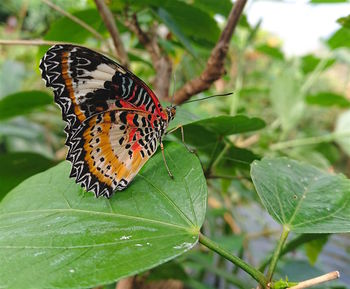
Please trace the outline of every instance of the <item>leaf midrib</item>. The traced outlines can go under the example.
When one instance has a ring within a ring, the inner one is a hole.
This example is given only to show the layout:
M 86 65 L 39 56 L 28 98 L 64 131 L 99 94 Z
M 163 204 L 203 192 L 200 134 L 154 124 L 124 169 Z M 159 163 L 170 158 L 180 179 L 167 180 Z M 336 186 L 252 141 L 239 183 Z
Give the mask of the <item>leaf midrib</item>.
M 26 213 L 40 213 L 71 212 L 87 214 L 90 214 L 108 216 L 117 217 L 136 220 L 141 221 L 158 224 L 165 226 L 174 227 L 180 229 L 185 230 L 189 232 L 190 227 L 186 227 L 171 223 L 164 222 L 159 220 L 144 218 L 145 217 L 140 217 L 128 215 L 113 213 L 95 211 L 91 211 L 71 208 L 60 208 L 62 209 L 57 208 L 55 209 L 34 210 L 20 211 L 12 212 L 0 214 L 0 216 L 9 216 L 18 214 L 19 215 Z
M 164 238 L 184 236 L 188 236 L 188 234 L 183 233 L 185 234 L 178 234 L 158 235 L 160 236 L 141 238 L 135 239 L 119 240 L 114 242 L 110 242 L 97 244 L 79 245 L 75 246 L 26 246 L 6 245 L 0 245 L 0 249 L 75 249 L 94 248 L 117 245 L 119 244 L 123 244 L 135 242 L 146 241 Z M 146 247 L 148 245 L 142 245 Z

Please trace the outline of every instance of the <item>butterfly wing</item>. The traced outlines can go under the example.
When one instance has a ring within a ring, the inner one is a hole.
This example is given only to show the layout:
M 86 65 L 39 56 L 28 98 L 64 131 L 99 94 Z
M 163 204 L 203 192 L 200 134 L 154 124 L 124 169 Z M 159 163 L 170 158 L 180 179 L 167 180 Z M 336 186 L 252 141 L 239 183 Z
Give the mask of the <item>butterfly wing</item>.
M 102 55 L 84 47 L 69 45 L 55 45 L 47 51 L 40 63 L 41 74 L 47 86 L 53 88 L 55 96 L 55 102 L 61 107 L 63 119 L 67 122 L 65 130 L 67 134 L 66 144 L 69 148 L 67 159 L 72 162 L 71 176 L 86 189 L 94 192 L 96 196 L 102 195 L 109 196 L 116 190 L 121 190 L 127 186 L 148 159 L 156 150 L 157 140 L 164 131 L 167 117 L 155 95 L 145 83 L 129 71 L 117 63 Z
M 76 177 L 76 182 L 89 191 L 93 191 L 96 196 L 105 196 L 110 197 L 115 190 L 123 190 L 134 177 L 145 163 L 154 153 L 157 147 L 157 133 L 152 127 L 147 113 L 138 111 L 124 110 L 115 110 L 94 115 L 84 121 L 75 133 L 70 140 L 68 158 L 72 163 L 71 177 Z
M 108 58 L 98 53 L 87 48 L 71 45 L 55 45 L 46 52 L 41 61 L 39 67 L 47 86 L 53 88 L 55 96 L 55 102 L 61 107 L 63 119 L 67 122 L 66 132 L 70 133 L 75 131 L 84 120 L 97 113 L 112 110 L 119 108 L 136 109 L 151 113 L 156 118 L 161 118 L 166 120 L 167 116 L 157 98 L 150 88 L 140 79 L 125 68 Z

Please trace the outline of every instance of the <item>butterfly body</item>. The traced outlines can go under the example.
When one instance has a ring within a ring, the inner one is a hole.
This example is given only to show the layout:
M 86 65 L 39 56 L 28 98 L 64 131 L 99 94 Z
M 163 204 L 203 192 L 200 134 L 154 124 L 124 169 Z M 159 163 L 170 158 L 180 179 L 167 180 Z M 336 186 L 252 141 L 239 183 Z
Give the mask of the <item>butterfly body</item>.
M 67 158 L 72 164 L 71 176 L 88 191 L 93 191 L 96 196 L 103 195 L 109 197 L 117 190 L 125 189 L 145 163 L 155 152 L 167 128 L 170 121 L 174 118 L 176 110 L 173 106 L 163 109 L 158 99 L 149 87 L 140 79 L 119 64 L 100 54 L 84 47 L 69 45 L 55 45 L 47 51 L 40 63 L 43 78 L 47 86 L 53 88 L 55 96 L 55 101 L 61 108 L 63 120 L 67 123 L 65 130 L 67 134 L 66 144 L 69 148 Z

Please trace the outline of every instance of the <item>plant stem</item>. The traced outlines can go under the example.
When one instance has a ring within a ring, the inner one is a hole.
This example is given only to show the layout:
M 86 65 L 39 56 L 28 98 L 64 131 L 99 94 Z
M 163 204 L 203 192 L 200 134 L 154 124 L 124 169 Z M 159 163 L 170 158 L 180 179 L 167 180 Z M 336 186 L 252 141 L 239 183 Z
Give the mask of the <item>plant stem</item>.
M 241 259 L 227 251 L 216 243 L 200 233 L 199 236 L 199 242 L 213 251 L 217 253 L 242 269 L 254 278 L 264 289 L 268 288 L 267 283 L 268 283 L 266 277 L 259 271 Z
M 324 142 L 328 142 L 341 138 L 346 137 L 350 137 L 350 131 L 348 132 L 344 132 L 340 133 L 338 132 L 330 133 L 325 135 L 313 137 L 298 139 L 272 144 L 270 147 L 271 150 L 280 150 L 292 147 L 310 145 L 318 144 Z
M 283 230 L 280 238 L 271 260 L 269 268 L 268 267 L 267 278 L 268 282 L 271 282 L 277 263 L 278 260 L 281 253 L 286 240 L 289 234 L 290 229 L 286 226 L 283 226 Z

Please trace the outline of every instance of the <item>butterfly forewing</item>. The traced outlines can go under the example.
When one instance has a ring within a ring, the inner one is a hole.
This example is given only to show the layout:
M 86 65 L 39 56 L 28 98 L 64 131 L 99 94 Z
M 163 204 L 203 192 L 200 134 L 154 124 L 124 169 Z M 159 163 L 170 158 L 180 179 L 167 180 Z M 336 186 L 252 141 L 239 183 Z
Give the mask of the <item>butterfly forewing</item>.
M 42 59 L 40 65 L 42 76 L 48 86 L 53 88 L 55 96 L 55 102 L 61 107 L 63 119 L 67 122 L 66 130 L 67 134 L 66 144 L 69 148 L 67 159 L 72 162 L 71 176 L 86 189 L 94 192 L 97 196 L 102 195 L 109 196 L 116 190 L 121 190 L 125 188 L 156 149 L 158 141 L 164 132 L 168 122 L 167 114 L 163 110 L 158 100 L 150 88 L 141 80 L 122 66 L 102 55 L 84 47 L 69 45 L 56 45 L 49 49 Z

